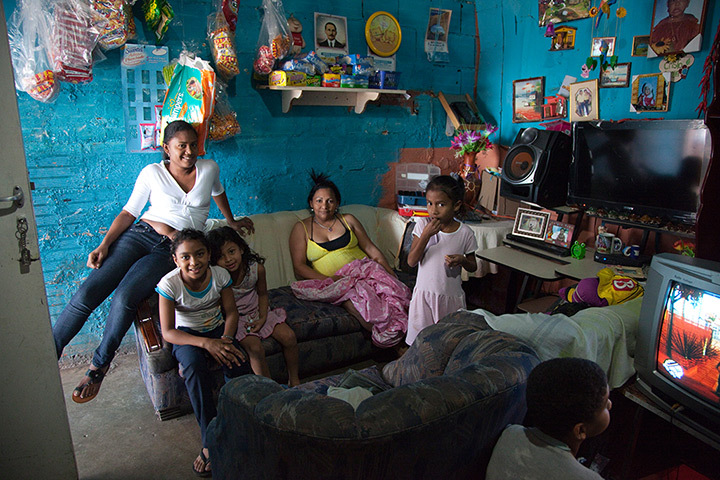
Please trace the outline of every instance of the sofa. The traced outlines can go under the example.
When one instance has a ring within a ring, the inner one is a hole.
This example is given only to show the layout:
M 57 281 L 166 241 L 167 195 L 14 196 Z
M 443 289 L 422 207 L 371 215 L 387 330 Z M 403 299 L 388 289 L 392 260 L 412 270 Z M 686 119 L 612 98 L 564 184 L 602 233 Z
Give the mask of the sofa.
M 522 423 L 525 413 L 525 384 L 531 369 L 540 362 L 536 353 L 527 343 L 514 336 L 491 329 L 481 316 L 461 310 L 423 330 L 406 353 L 380 370 L 374 366 L 356 373 L 378 391 L 354 408 L 351 404 L 327 394 L 349 376 L 340 374 L 287 389 L 270 378 L 246 376 L 231 380 L 220 390 L 217 417 L 210 423 L 207 436 L 214 477 L 226 479 L 391 479 L 482 478 L 494 444 L 506 424 Z
M 300 376 L 305 377 L 322 373 L 369 358 L 374 350 L 369 334 L 342 307 L 324 303 L 297 300 L 288 286 L 296 280 L 289 251 L 289 235 L 295 223 L 309 214 L 307 210 L 251 215 L 256 232 L 245 237 L 250 247 L 266 259 L 265 266 L 271 308 L 283 307 L 287 313 L 287 323 L 295 332 L 298 340 Z M 135 323 L 136 343 L 141 374 L 156 413 L 162 421 L 191 412 L 191 407 L 184 383 L 178 372 L 178 365 L 171 353 L 171 346 L 162 340 L 157 311 L 157 299 L 155 295 L 140 309 Z M 406 220 L 393 210 L 360 205 L 350 205 L 341 207 L 341 212 L 353 214 L 360 220 L 373 241 L 383 253 L 394 268 L 399 266 L 398 258 L 406 225 Z M 281 345 L 270 337 L 262 342 L 273 379 L 283 383 L 288 380 Z M 209 219 L 206 230 L 225 225 L 224 220 Z M 400 279 L 411 286 L 414 277 L 402 274 Z

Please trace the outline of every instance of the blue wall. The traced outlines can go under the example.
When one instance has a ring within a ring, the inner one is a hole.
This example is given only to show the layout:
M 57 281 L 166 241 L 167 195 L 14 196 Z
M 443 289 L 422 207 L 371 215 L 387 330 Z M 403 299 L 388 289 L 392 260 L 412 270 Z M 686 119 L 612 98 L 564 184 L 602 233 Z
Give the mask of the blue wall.
M 476 101 L 486 119 L 501 126 L 500 141 L 509 145 L 519 129 L 535 123 L 512 124 L 512 80 L 545 75 L 547 96 L 556 91 L 566 73 L 580 78 L 580 67 L 590 51 L 591 19 L 569 23 L 578 28 L 575 50 L 549 53 L 550 41 L 538 25 L 537 0 L 450 0 L 328 1 L 284 0 L 286 14 L 293 13 L 303 23 L 305 43 L 312 44 L 314 11 L 347 17 L 351 52 L 365 53 L 364 23 L 373 12 L 383 9 L 395 15 L 402 27 L 403 41 L 397 55 L 398 70 L 402 72 L 401 88 L 416 91 L 417 116 L 404 107 L 369 105 L 361 116 L 344 107 L 295 107 L 283 115 L 279 93 L 252 89 L 250 75 L 260 24 L 260 0 L 242 0 L 240 6 L 237 40 L 241 73 L 234 81 L 231 103 L 238 115 L 243 134 L 233 139 L 209 146 L 207 157 L 217 160 L 235 214 L 248 214 L 303 208 L 308 186 L 307 172 L 312 168 L 329 173 L 342 189 L 344 203 L 376 204 L 382 194 L 378 181 L 403 148 L 447 148 L 450 142 L 444 133 L 446 115 L 433 93 L 472 93 L 475 85 L 475 11 L 477 7 L 481 49 Z M 160 160 L 158 156 L 125 153 L 119 60 L 121 52 L 114 50 L 95 66 L 93 83 L 76 86 L 65 84 L 55 104 L 44 105 L 21 93 L 18 97 L 30 179 L 35 183 L 34 200 L 51 315 L 54 319 L 88 271 L 84 262 L 128 197 L 136 176 L 145 164 Z M 618 36 L 617 52 L 621 62 L 632 62 L 632 74 L 657 72 L 660 60 L 629 57 L 633 35 L 649 34 L 653 1 L 619 1 L 629 12 L 616 31 L 614 18 L 605 31 L 602 24 L 594 36 Z M 170 47 L 170 57 L 176 59 L 184 43 L 208 58 L 204 27 L 213 2 L 208 0 L 170 0 L 177 14 L 163 43 Z M 710 0 L 704 42 L 687 79 L 672 86 L 669 112 L 639 117 L 694 118 L 702 66 L 718 24 L 719 8 Z M 430 7 L 452 9 L 449 64 L 431 64 L 427 59 L 422 45 Z M 628 111 L 630 88 L 600 90 L 600 111 L 602 118 L 617 119 L 637 116 Z M 107 304 L 98 311 L 65 354 L 86 354 L 95 347 L 104 323 Z M 138 4 L 135 8 L 141 43 L 150 35 L 141 28 Z M 2 0 L 7 18 L 16 6 L 14 0 Z

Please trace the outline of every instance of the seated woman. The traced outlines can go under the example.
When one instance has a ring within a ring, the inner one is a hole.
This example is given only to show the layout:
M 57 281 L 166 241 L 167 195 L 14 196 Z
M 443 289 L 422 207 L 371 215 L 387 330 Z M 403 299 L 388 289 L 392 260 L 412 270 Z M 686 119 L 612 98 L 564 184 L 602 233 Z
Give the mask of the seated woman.
M 71 396 L 76 403 L 84 403 L 95 398 L 116 351 L 134 319 L 138 304 L 151 295 L 158 281 L 174 267 L 170 250 L 171 239 L 177 231 L 187 228 L 204 228 L 212 198 L 231 227 L 236 230 L 245 229 L 253 230 L 253 222 L 247 218 L 234 220 L 224 188 L 219 178 L 219 166 L 211 159 L 198 159 L 198 136 L 192 125 L 183 121 L 174 121 L 165 128 L 163 142 L 163 161 L 148 165 L 140 172 L 129 200 L 112 223 L 100 245 L 88 255 L 87 266 L 93 269 L 52 326 L 58 360 L 65 346 L 80 332 L 91 313 L 115 290 L 101 342 L 94 354 L 91 364 Z M 140 216 L 148 200 L 151 206 Z
M 301 299 L 323 301 L 341 305 L 359 321 L 362 326 L 372 332 L 373 344 L 384 348 L 398 345 L 407 331 L 407 314 L 411 293 L 409 289 L 397 279 L 392 269 L 382 253 L 369 237 L 359 220 L 352 215 L 338 213 L 341 196 L 338 187 L 324 175 L 311 172 L 313 186 L 307 198 L 311 215 L 296 224 L 290 235 L 290 249 L 295 275 L 305 280 L 292 284 L 293 293 Z

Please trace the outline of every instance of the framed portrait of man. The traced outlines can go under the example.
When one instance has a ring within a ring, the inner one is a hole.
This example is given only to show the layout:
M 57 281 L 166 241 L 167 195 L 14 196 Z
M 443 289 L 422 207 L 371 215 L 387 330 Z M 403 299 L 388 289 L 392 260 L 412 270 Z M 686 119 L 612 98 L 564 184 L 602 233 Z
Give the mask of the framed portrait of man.
M 347 18 L 343 17 L 315 12 L 314 16 L 315 34 L 315 50 L 321 53 L 328 53 L 334 55 L 347 55 L 349 51 L 348 49 Z
M 687 53 L 701 50 L 703 28 L 708 0 L 654 0 L 654 6 L 649 44 L 648 57 L 663 56 L 683 52 Z

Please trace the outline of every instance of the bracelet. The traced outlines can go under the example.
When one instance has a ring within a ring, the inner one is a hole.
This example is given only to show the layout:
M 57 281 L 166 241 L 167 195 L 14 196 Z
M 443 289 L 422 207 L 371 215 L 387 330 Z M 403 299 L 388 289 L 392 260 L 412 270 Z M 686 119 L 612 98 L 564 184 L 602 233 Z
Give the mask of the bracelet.
M 226 335 L 222 335 L 221 338 L 229 339 L 230 340 L 234 340 L 234 337 L 232 336 Z

